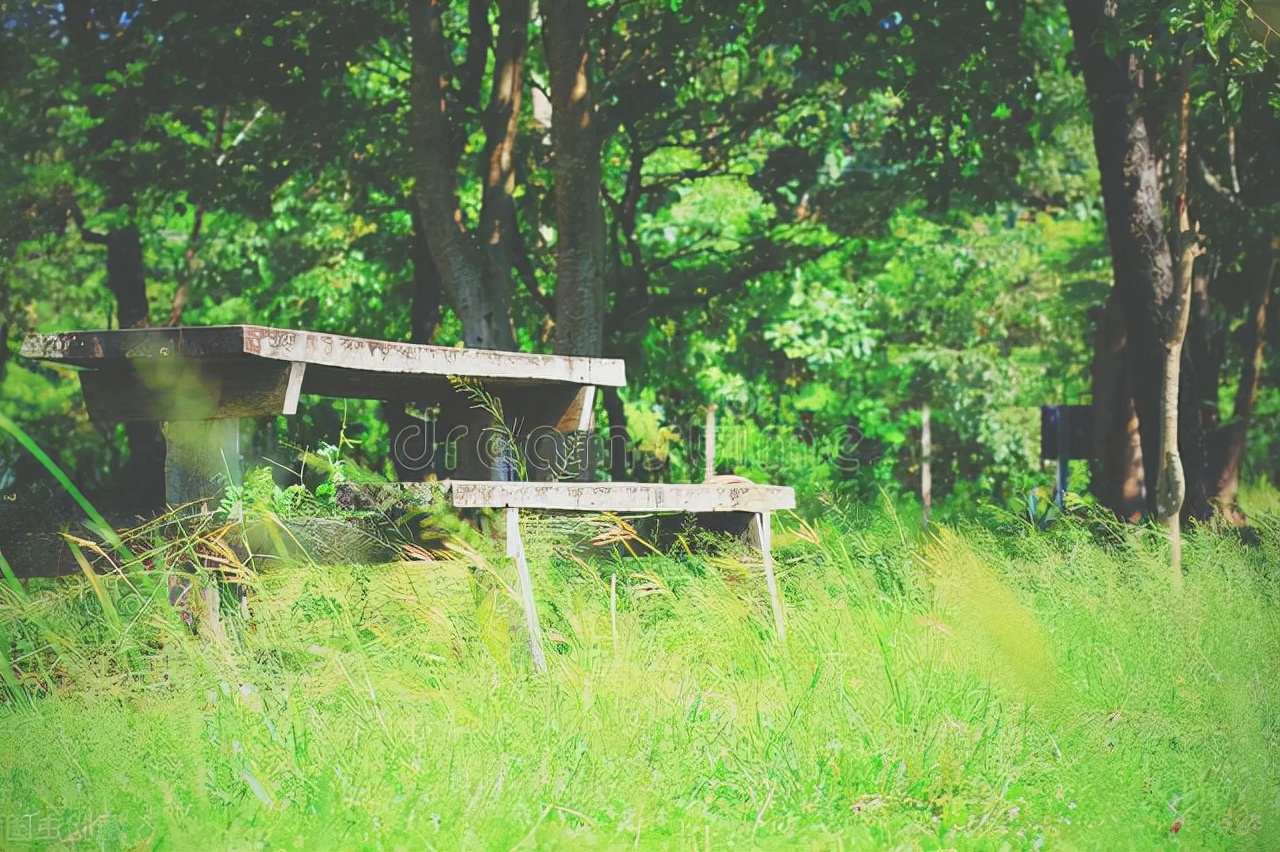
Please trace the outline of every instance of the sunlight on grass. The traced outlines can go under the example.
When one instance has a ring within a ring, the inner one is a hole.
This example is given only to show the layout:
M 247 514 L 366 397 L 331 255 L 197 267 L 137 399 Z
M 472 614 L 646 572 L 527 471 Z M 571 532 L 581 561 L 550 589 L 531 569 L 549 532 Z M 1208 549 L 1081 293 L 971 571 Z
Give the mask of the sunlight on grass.
M 545 677 L 531 667 L 510 566 L 497 546 L 380 566 L 274 565 L 252 581 L 250 620 L 223 613 L 228 637 L 196 639 L 163 600 L 117 574 L 18 590 L 0 585 L 0 622 L 17 682 L 0 710 L 0 813 L 37 816 L 60 833 L 101 849 L 919 848 L 1162 848 L 1181 842 L 1220 848 L 1273 848 L 1280 833 L 1280 657 L 1276 514 L 1256 517 L 1261 547 L 1201 531 L 1188 539 L 1186 594 L 1170 598 L 1161 539 L 1141 528 L 1102 543 L 1084 522 L 1061 523 L 1045 533 L 1006 515 L 916 540 L 884 511 L 828 516 L 818 527 L 782 519 L 777 558 L 792 631 L 785 647 L 775 639 L 757 555 L 734 545 L 717 557 L 660 554 L 639 560 L 584 551 L 564 538 L 562 521 L 530 522 L 529 548 L 551 660 Z M 123 627 L 104 621 L 102 595 L 108 595 Z M 609 606 L 616 576 L 616 622 Z

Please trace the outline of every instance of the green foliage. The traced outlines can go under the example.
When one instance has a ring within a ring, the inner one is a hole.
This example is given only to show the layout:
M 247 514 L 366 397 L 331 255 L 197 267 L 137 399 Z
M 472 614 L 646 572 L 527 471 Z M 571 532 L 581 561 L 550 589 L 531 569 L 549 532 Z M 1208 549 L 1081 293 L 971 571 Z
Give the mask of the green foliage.
M 301 484 L 294 484 L 282 489 L 275 483 L 271 468 L 255 467 L 246 472 L 242 485 L 226 487 L 218 512 L 221 518 L 230 520 L 258 518 L 267 513 L 284 518 L 313 517 L 324 514 L 333 515 L 339 514 L 339 507 L 334 499 L 332 479 L 328 476 L 313 493 Z
M 606 354 L 628 360 L 632 415 L 676 432 L 709 402 L 725 406 L 762 434 L 824 447 L 790 467 L 741 457 L 732 466 L 819 489 L 909 489 L 916 475 L 918 406 L 929 401 L 937 417 L 937 492 L 1008 500 L 1034 484 L 1033 406 L 1076 400 L 1084 389 L 1092 311 L 1101 305 L 1108 277 L 1088 107 L 1073 64 L 1065 9 L 1060 4 L 835 2 L 799 4 L 646 1 L 593 7 L 592 28 L 608 239 Z M 413 313 L 436 309 L 415 268 L 409 46 L 404 5 L 361 3 L 150 4 L 136 16 L 113 4 L 10 4 L 0 31 L 0 323 L 8 347 L 0 367 L 5 411 L 38 433 L 90 490 L 106 493 L 126 454 L 120 432 L 92 428 L 65 377 L 7 357 L 25 332 L 106 326 L 115 320 L 103 248 L 94 237 L 135 225 L 141 239 L 152 323 L 261 323 L 402 340 L 415 333 Z M 1195 0 L 1161 7 L 1121 4 L 1114 42 L 1137 47 L 1165 76 L 1181 52 L 1196 51 L 1193 130 L 1201 173 L 1232 187 L 1227 127 L 1235 128 L 1247 180 L 1226 195 L 1195 187 L 1223 284 L 1215 285 L 1212 318 L 1224 341 L 1223 395 L 1238 382 L 1240 297 L 1248 247 L 1277 231 L 1277 167 L 1264 154 L 1274 137 L 1275 53 L 1249 4 Z M 538 20 L 534 20 L 515 161 L 517 226 L 529 255 L 511 317 L 521 347 L 545 352 L 553 336 L 540 293 L 554 295 L 554 190 L 545 114 L 535 107 L 547 81 Z M 308 448 L 335 441 L 344 415 L 366 430 L 355 453 L 362 466 L 386 472 L 386 429 L 376 405 L 311 403 L 300 416 L 262 429 L 274 443 Z M 487 140 L 482 95 L 456 126 L 460 216 L 474 225 L 483 188 L 476 162 Z M 443 3 L 443 23 L 459 64 L 448 98 L 493 70 L 491 49 L 472 67 L 467 55 L 485 33 L 464 2 Z M 12 445 L 0 445 L 0 487 L 30 480 Z M 674 445 L 668 476 L 697 470 L 688 445 Z M 447 304 L 433 339 L 448 346 L 461 336 Z M 1276 430 L 1259 417 L 1253 443 L 1268 448 Z M 1255 450 L 1252 474 L 1268 473 L 1268 451 Z M 1168 109 L 1167 97 L 1152 89 L 1151 114 Z M 1263 407 L 1277 380 L 1269 367 L 1262 384 Z M 67 17 L 78 9 L 90 17 L 83 33 Z M 290 464 L 272 445 L 262 455 Z
M 490 416 L 490 424 L 487 428 L 492 431 L 493 440 L 497 444 L 489 449 L 492 457 L 499 460 L 502 466 L 510 466 L 514 479 L 521 481 L 528 480 L 526 460 L 521 450 L 521 443 L 511 429 L 504 414 L 501 400 L 485 389 L 481 381 L 450 375 L 449 380 L 452 387 L 467 396 L 472 401 L 472 408 L 483 411 Z
M 1093 318 L 1110 285 L 1089 117 L 1062 4 L 638 0 L 590 5 L 609 250 L 606 354 L 628 360 L 625 407 L 643 476 L 687 481 L 701 474 L 698 432 L 708 403 L 720 406 L 719 467 L 797 486 L 806 518 L 781 521 L 777 559 L 790 617 L 790 644 L 775 645 L 754 557 L 732 547 L 722 556 L 657 555 L 640 564 L 582 559 L 583 529 L 638 541 L 615 523 L 530 525 L 529 542 L 553 665 L 545 678 L 531 672 L 511 570 L 487 538 L 433 505 L 395 519 L 410 540 L 452 553 L 390 566 L 285 564 L 249 577 L 254 619 L 227 617 L 228 639 L 196 640 L 165 601 L 170 582 L 213 582 L 204 566 L 236 555 L 210 530 L 155 542 L 119 573 L 23 586 L 7 570 L 0 591 L 0 816 L 39 814 L 100 848 L 514 846 L 1148 848 L 1189 840 L 1212 848 L 1261 847 L 1278 835 L 1276 492 L 1250 481 L 1242 494 L 1262 547 L 1197 528 L 1188 537 L 1184 596 L 1167 595 L 1164 541 L 1148 527 L 1121 527 L 1075 499 L 1046 531 L 1034 408 L 1086 394 Z M 261 323 L 394 339 L 421 333 L 410 307 L 431 310 L 415 235 L 406 6 L 386 3 L 67 3 L 0 6 L 0 470 L 6 500 L 61 467 L 87 492 L 107 492 L 124 456 L 122 430 L 91 426 L 71 374 L 9 357 L 24 333 L 116 323 L 104 236 L 138 229 L 152 323 Z M 1167 149 L 1168 78 L 1192 54 L 1193 199 L 1212 252 L 1211 340 L 1224 354 L 1218 395 L 1231 400 L 1246 358 L 1240 319 L 1263 291 L 1249 258 L 1280 231 L 1274 5 L 1192 0 L 1168 4 L 1119 3 L 1108 46 L 1135 50 L 1150 73 L 1141 106 Z M 221 508 L 226 517 L 334 520 L 318 539 L 363 516 L 336 503 L 337 484 L 388 475 L 387 428 L 376 404 L 306 401 L 299 416 L 254 423 L 252 453 L 298 469 L 252 468 Z M 511 318 L 522 347 L 545 352 L 552 337 L 540 293 L 554 295 L 553 157 L 539 100 L 548 78 L 536 18 L 515 156 L 517 228 L 530 252 Z M 932 410 L 936 516 L 958 527 L 920 540 L 891 506 L 919 480 L 920 407 Z M 470 227 L 481 209 L 482 97 L 456 124 L 460 217 Z M 1265 360 L 1245 475 L 1275 477 L 1278 361 Z M 465 101 L 471 49 L 497 21 L 459 0 L 441 4 L 458 67 L 443 96 Z M 434 341 L 459 340 L 458 319 L 445 310 Z M 500 402 L 478 390 L 474 399 L 501 423 Z M 473 83 L 495 64 L 482 48 Z
M 681 387 L 680 375 L 696 377 L 696 398 L 714 400 L 779 438 L 822 448 L 800 453 L 803 463 L 781 466 L 745 454 L 733 460 L 736 467 L 791 482 L 847 483 L 863 494 L 917 478 L 919 406 L 929 403 L 934 413 L 934 477 L 938 496 L 966 487 L 965 497 L 985 495 L 1002 503 L 1035 486 L 1038 467 L 1038 405 L 1073 401 L 1087 393 L 1091 329 L 1079 317 L 1104 296 L 1108 271 L 1096 247 L 1100 237 L 1096 221 L 1060 215 L 952 216 L 939 220 L 905 209 L 890 219 L 884 237 L 853 242 L 755 286 L 749 311 L 721 300 L 660 332 L 660 345 L 681 354 L 667 363 L 667 384 Z M 678 423 L 687 408 L 666 414 Z

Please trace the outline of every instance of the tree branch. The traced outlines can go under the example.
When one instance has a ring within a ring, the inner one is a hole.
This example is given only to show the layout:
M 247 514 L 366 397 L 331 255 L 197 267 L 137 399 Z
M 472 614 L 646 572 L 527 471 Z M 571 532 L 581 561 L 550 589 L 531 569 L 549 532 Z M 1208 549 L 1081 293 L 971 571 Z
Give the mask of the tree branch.
M 263 104 L 257 109 L 252 117 L 245 123 L 227 148 L 216 157 L 215 164 L 221 166 L 231 150 L 238 146 L 245 138 L 254 125 L 268 109 L 267 105 Z M 218 131 L 218 140 L 220 144 L 227 116 L 225 110 Z
M 1197 162 L 1202 178 L 1207 186 L 1233 207 L 1241 211 L 1246 211 L 1246 208 L 1235 193 L 1229 188 L 1212 172 L 1203 158 L 1197 156 Z
M 520 229 L 514 199 L 516 185 L 515 150 L 523 101 L 524 64 L 528 45 L 529 0 L 498 0 L 499 28 L 491 93 L 485 119 L 486 142 L 483 160 L 485 173 L 480 232 L 488 254 L 491 277 L 507 278 L 513 269 L 535 302 L 550 315 L 554 314 L 553 301 L 539 288 L 534 267 Z
M 57 198 L 66 208 L 68 214 L 76 226 L 83 240 L 87 243 L 97 245 L 107 245 L 109 240 L 108 235 L 90 230 L 86 226 L 86 218 L 81 208 L 71 192 L 70 188 L 63 186 L 56 191 Z
M 555 318 L 555 307 L 554 298 L 541 289 L 536 277 L 536 273 L 531 255 L 522 234 L 517 228 L 512 230 L 514 244 L 513 259 L 513 265 L 524 287 L 534 301 L 550 317 Z
M 832 245 L 778 245 L 772 237 L 764 236 L 736 256 L 743 261 L 732 267 L 703 267 L 683 273 L 677 271 L 663 278 L 669 283 L 668 294 L 654 294 L 646 289 L 628 298 L 617 299 L 609 316 L 609 327 L 612 332 L 634 327 L 637 323 L 687 307 L 707 304 L 711 299 L 734 291 L 760 276 L 785 269 L 790 265 L 808 262 L 834 250 Z
M 459 104 L 462 109 L 475 112 L 479 110 L 481 89 L 488 56 L 493 40 L 489 20 L 489 12 L 490 0 L 468 0 L 468 18 L 469 30 L 465 57 L 461 66 L 459 78 Z
M 1188 210 L 1188 171 L 1191 55 L 1186 53 L 1182 60 L 1179 78 L 1178 136 L 1173 165 L 1173 186 L 1176 229 L 1174 264 L 1175 286 L 1168 304 L 1170 316 L 1166 317 L 1161 333 L 1164 350 L 1164 365 L 1160 404 L 1161 429 L 1160 464 L 1157 482 L 1157 514 L 1168 526 L 1171 544 L 1172 587 L 1175 593 L 1181 593 L 1183 583 L 1181 563 L 1181 536 L 1180 517 L 1186 494 L 1186 478 L 1178 441 L 1181 356 L 1189 321 L 1194 258 L 1203 251 L 1193 230 Z

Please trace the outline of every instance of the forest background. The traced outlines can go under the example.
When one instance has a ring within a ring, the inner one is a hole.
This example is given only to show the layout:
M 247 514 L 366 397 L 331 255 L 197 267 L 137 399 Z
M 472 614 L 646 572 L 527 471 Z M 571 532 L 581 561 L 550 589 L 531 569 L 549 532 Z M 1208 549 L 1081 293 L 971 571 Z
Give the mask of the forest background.
M 0 556 L 0 847 L 199 849 L 565 848 L 1274 849 L 1280 836 L 1279 482 L 1280 0 L 902 0 L 311 0 L 0 0 L 0 532 L 15 517 L 48 532 L 69 499 L 45 479 L 43 451 L 124 528 L 107 554 L 77 528 L 63 537 L 83 573 L 20 581 Z M 610 519 L 522 518 L 548 666 L 534 666 L 513 565 L 493 537 L 441 512 L 408 515 L 416 542 L 379 559 L 239 558 L 231 516 L 300 515 L 332 546 L 350 518 L 314 517 L 323 489 L 294 488 L 301 461 L 327 481 L 364 467 L 394 477 L 389 438 L 421 412 L 405 404 L 305 400 L 298 416 L 244 423 L 253 469 L 216 512 L 131 522 L 163 499 L 157 426 L 91 424 L 73 374 L 17 355 L 30 331 L 249 322 L 414 342 L 625 358 L 628 388 L 602 396 L 598 420 L 635 450 L 605 459 L 612 477 L 697 480 L 703 462 L 696 428 L 717 405 L 720 468 L 798 489 L 799 510 L 774 517 L 777 577 L 788 637 L 779 639 L 758 552 L 724 539 L 713 552 L 692 532 L 670 548 Z M 1074 462 L 1067 517 L 1045 519 L 1051 476 L 1037 452 L 1040 404 L 1092 405 L 1092 462 Z M 1189 525 L 1184 574 L 1165 535 L 1150 524 L 1170 426 L 1177 425 L 1188 518 L 1231 522 Z M 915 525 L 925 407 L 930 411 L 935 525 Z M 95 574 L 85 554 L 121 559 L 117 570 Z M 1171 364 L 1178 398 L 1161 394 Z
M 687 480 L 702 465 L 691 425 L 714 403 L 722 419 L 721 468 L 816 493 L 910 492 L 919 486 L 921 407 L 931 409 L 933 495 L 1019 506 L 1050 481 L 1038 452 L 1039 405 L 1093 402 L 1096 462 L 1075 467 L 1073 485 L 1126 519 L 1154 510 L 1159 358 L 1184 242 L 1197 246 L 1178 426 L 1188 478 L 1186 514 L 1207 519 L 1217 504 L 1232 521 L 1238 482 L 1280 477 L 1280 389 L 1274 295 L 1280 251 L 1280 4 L 1265 2 L 817 2 L 433 0 L 288 3 L 123 0 L 5 3 L 0 18 L 0 404 L 97 498 L 139 493 L 156 429 L 90 424 L 71 375 L 15 356 L 27 332 L 113 326 L 254 323 L 400 340 L 625 358 L 630 386 L 602 399 L 601 426 L 624 431 L 636 454 L 611 460 L 613 476 Z M 256 453 L 294 465 L 298 449 L 339 442 L 364 465 L 394 475 L 387 437 L 407 417 L 403 406 L 313 401 L 299 417 L 251 424 Z M 44 475 L 15 443 L 0 440 L 0 492 L 28 495 Z M 1176 191 L 1180 116 L 1187 116 L 1186 193 Z M 1193 230 L 1178 228 L 1178 197 L 1186 200 Z

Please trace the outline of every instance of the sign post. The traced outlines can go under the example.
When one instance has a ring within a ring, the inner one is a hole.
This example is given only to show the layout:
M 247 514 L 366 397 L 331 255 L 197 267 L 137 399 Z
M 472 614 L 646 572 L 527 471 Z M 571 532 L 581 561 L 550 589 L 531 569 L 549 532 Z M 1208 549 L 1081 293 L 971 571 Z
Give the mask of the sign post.
M 1056 460 L 1054 499 L 1057 506 L 1062 510 L 1065 494 L 1069 487 L 1069 460 L 1092 458 L 1092 434 L 1093 430 L 1091 405 L 1041 405 L 1041 460 Z

